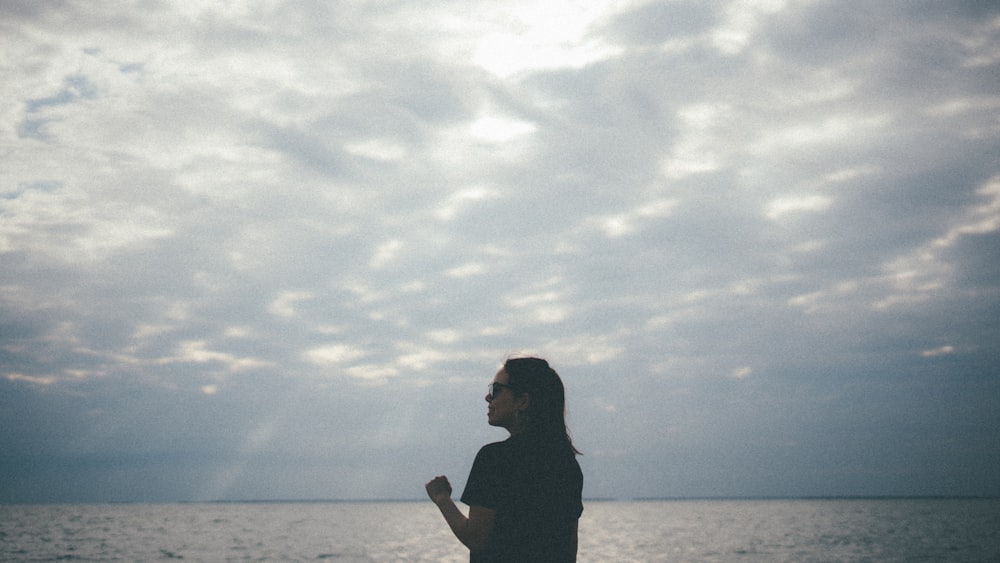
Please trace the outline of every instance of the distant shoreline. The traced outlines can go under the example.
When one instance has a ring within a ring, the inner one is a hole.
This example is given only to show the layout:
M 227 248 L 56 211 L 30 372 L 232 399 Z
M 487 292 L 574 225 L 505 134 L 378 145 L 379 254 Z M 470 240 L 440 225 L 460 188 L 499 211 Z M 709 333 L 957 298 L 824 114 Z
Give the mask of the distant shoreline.
M 982 496 L 968 495 L 949 496 L 945 495 L 858 495 L 854 496 L 810 496 L 722 497 L 646 497 L 624 498 L 600 497 L 584 498 L 584 503 L 703 502 L 758 502 L 781 501 L 848 501 L 869 500 L 873 501 L 924 500 L 928 501 L 943 500 L 1000 500 L 1000 496 L 986 495 Z M 225 499 L 203 500 L 149 501 L 84 501 L 10 502 L 0 502 L 0 506 L 61 505 L 173 505 L 216 504 L 381 504 L 404 503 L 427 503 L 426 499 L 419 498 L 401 499 Z
M 982 495 L 863 495 L 829 496 L 734 496 L 702 497 L 698 496 L 684 497 L 638 497 L 626 498 L 604 497 L 585 497 L 583 502 L 652 502 L 675 501 L 679 502 L 690 501 L 773 501 L 808 500 L 979 500 L 991 500 L 1000 499 L 1000 496 Z M 318 503 L 396 503 L 427 502 L 424 498 L 396 499 L 271 499 L 187 501 L 177 501 L 182 504 L 241 503 Z

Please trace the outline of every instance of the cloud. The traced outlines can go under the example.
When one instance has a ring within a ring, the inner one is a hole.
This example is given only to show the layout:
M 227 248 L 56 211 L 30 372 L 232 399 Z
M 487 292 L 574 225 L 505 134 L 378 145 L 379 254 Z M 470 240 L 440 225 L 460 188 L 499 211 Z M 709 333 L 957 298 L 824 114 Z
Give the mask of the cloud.
M 821 211 L 827 208 L 833 203 L 830 197 L 820 195 L 805 195 L 801 196 L 780 197 L 768 203 L 765 214 L 769 219 L 776 220 L 789 213 L 804 212 L 811 212 Z
M 615 14 L 615 10 L 623 9 L 622 3 L 598 2 L 583 4 L 573 2 L 555 1 L 543 5 L 524 2 L 518 3 L 494 20 L 493 30 L 484 34 L 478 41 L 473 59 L 478 65 L 501 77 L 509 77 L 516 74 L 550 68 L 578 68 L 615 55 L 616 49 L 587 34 L 588 29 L 595 23 Z
M 339 344 L 334 344 L 310 349 L 305 354 L 308 360 L 314 363 L 322 365 L 335 365 L 352 362 L 364 357 L 369 353 L 364 350 L 349 345 Z
M 295 305 L 299 302 L 308 300 L 314 296 L 311 292 L 289 291 L 284 291 L 275 298 L 268 307 L 269 312 L 278 317 L 291 318 L 296 316 Z
M 935 349 L 925 350 L 921 352 L 921 356 L 926 357 L 931 357 L 951 354 L 955 352 L 954 346 L 949 345 L 945 345 Z
M 737 379 L 743 379 L 748 377 L 752 375 L 753 371 L 751 367 L 747 366 L 742 366 L 744 367 L 734 368 L 730 373 L 730 377 Z
M 161 2 L 142 10 L 68 2 L 4 6 L 3 153 L 0 193 L 0 404 L 4 468 L 25 468 L 36 460 L 79 491 L 17 471 L 29 488 L 0 487 L 0 500 L 170 500 L 274 494 L 409 497 L 416 494 L 399 474 L 465 470 L 477 445 L 498 437 L 482 422 L 483 388 L 508 353 L 546 355 L 566 380 L 575 439 L 588 456 L 588 493 L 597 496 L 674 496 L 716 494 L 996 494 L 995 394 L 998 207 L 997 10 L 986 3 L 881 4 L 765 1 L 712 4 L 677 2 L 358 3 L 286 2 L 217 5 Z M 137 487 L 129 499 L 109 499 L 94 476 L 121 459 L 133 460 L 135 472 L 107 470 Z M 857 472 L 827 464 L 833 454 L 856 461 Z M 942 435 L 956 447 L 943 462 Z M 946 480 L 929 467 L 955 467 Z M 913 478 L 898 479 L 901 459 Z M 93 472 L 73 472 L 84 458 Z

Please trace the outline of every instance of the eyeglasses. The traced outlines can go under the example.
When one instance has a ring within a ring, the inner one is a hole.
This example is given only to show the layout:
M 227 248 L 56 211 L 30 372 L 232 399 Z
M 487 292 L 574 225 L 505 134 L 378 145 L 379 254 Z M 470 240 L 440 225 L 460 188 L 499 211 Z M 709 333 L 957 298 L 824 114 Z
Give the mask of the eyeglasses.
M 497 396 L 500 390 L 504 388 L 508 388 L 514 391 L 515 389 L 511 386 L 503 383 L 493 382 L 488 385 L 488 396 L 490 400 Z

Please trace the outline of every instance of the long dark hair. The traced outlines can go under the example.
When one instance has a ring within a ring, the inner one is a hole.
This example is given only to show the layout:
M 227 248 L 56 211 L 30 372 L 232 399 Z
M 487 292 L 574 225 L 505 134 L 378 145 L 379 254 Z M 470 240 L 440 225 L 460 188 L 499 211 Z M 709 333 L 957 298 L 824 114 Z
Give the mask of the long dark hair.
M 508 376 L 509 384 L 517 394 L 527 393 L 530 397 L 526 417 L 526 434 L 540 440 L 553 441 L 577 455 L 581 453 L 574 446 L 565 422 L 565 395 L 564 386 L 558 374 L 551 368 L 546 360 L 534 357 L 515 357 L 507 359 L 503 367 Z

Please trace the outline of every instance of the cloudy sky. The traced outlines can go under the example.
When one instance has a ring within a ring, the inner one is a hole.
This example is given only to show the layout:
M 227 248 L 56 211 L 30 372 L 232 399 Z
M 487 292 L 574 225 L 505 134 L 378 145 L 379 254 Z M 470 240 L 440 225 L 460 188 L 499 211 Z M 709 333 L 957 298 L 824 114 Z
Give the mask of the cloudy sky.
M 486 424 L 485 386 L 508 354 L 547 356 L 567 383 L 569 423 L 581 451 L 588 497 L 867 495 L 1000 495 L 1000 48 L 1000 5 L 986 1 L 919 2 L 590 0 L 586 1 L 92 1 L 0 2 L 0 502 L 166 501 L 220 499 L 418 499 L 428 478 L 446 473 L 460 492 L 477 447 L 506 435 Z

